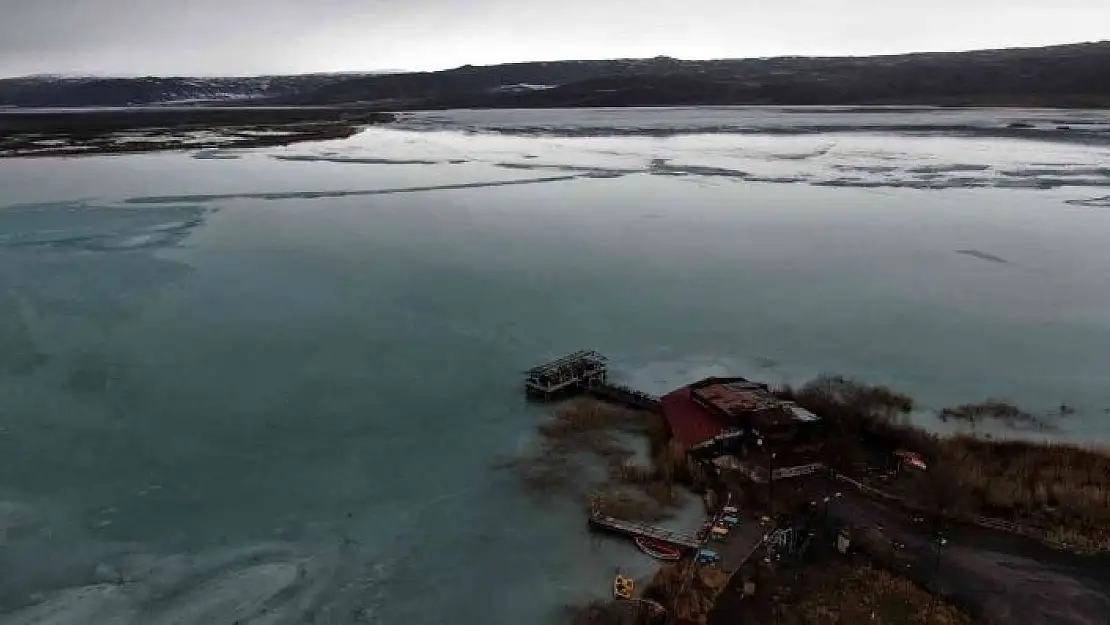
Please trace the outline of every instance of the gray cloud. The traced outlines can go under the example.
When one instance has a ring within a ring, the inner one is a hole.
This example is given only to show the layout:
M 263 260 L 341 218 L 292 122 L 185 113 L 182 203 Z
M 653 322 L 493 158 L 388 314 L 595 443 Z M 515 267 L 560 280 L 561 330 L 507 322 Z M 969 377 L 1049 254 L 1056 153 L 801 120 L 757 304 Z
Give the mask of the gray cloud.
M 907 0 L 881 3 L 868 0 L 407 0 L 0 0 L 0 76 L 39 73 L 115 74 L 246 74 L 398 68 L 427 69 L 522 60 L 670 55 L 685 58 L 737 57 L 788 54 L 862 54 L 1044 44 L 1107 38 L 1110 4 L 1102 0 Z

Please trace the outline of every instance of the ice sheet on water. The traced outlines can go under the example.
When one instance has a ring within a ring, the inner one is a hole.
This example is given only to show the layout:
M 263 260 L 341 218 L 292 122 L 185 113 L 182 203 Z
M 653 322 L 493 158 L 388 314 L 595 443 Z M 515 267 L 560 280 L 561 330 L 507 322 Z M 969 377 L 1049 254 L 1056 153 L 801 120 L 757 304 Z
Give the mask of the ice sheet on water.
M 1110 208 L 1110 195 L 1106 196 L 1092 198 L 1067 200 L 1067 203 L 1072 205 L 1085 207 L 1100 208 Z
M 614 168 L 561 164 L 547 164 L 531 162 L 518 163 L 510 162 L 499 162 L 494 165 L 504 169 L 527 170 L 549 170 L 569 172 L 578 172 L 598 176 L 617 176 L 640 173 L 643 171 L 635 168 Z
M 847 132 L 869 132 L 1027 138 L 1065 142 L 1110 143 L 1110 113 L 1103 111 L 1082 111 L 1066 112 L 1031 109 L 950 109 L 926 107 L 784 107 L 762 106 L 726 107 L 696 107 L 546 110 L 463 110 L 406 115 L 394 126 L 417 131 L 448 131 L 541 137 L 546 136 L 573 137 L 666 137 L 690 134 L 761 134 L 782 136 Z
M 74 625 L 95 623 L 99 625 L 129 625 L 136 622 L 138 616 L 123 587 L 113 585 L 101 584 L 62 590 L 52 595 L 41 603 L 28 609 L 4 616 L 3 622 L 9 625 Z
M 437 160 L 417 159 L 391 158 L 355 157 L 337 156 L 310 155 L 274 155 L 274 159 L 293 162 L 318 162 L 352 164 L 391 165 L 434 165 L 442 162 Z
M 953 172 L 986 171 L 991 169 L 991 165 L 987 164 L 943 164 L 941 165 L 925 165 L 907 168 L 905 171 L 916 174 L 937 174 Z M 887 171 L 897 171 L 897 168 L 891 168 Z
M 500 169 L 561 171 L 603 177 L 642 174 L 690 179 L 717 178 L 739 181 L 836 187 L 920 189 L 1110 187 L 1110 168 L 1096 165 L 1110 156 L 1104 148 L 1069 141 L 1033 141 L 1004 134 L 989 138 L 951 131 L 953 127 L 993 127 L 1019 114 L 1008 112 L 928 111 L 899 109 L 882 112 L 828 110 L 786 113 L 773 109 L 710 109 L 543 111 L 449 112 L 412 115 L 396 127 L 372 129 L 344 143 L 342 155 L 323 155 L 339 162 L 465 162 L 473 166 L 491 165 Z M 317 155 L 293 156 L 294 161 L 328 160 Z M 898 124 L 912 121 L 916 132 L 904 132 Z M 817 131 L 806 125 L 815 120 L 829 122 Z M 1024 111 L 1019 115 L 1036 118 L 1044 113 Z M 1110 115 L 1105 115 L 1106 130 L 1110 138 Z M 749 123 L 744 133 L 736 130 Z
M 803 161 L 824 156 L 832 150 L 833 146 L 830 145 L 816 150 L 797 153 L 780 153 L 768 155 L 770 159 L 793 161 Z
M 241 153 L 231 150 L 209 149 L 211 150 L 199 150 L 192 155 L 192 158 L 199 160 L 236 160 L 241 158 Z
M 185 238 L 192 229 L 202 224 L 208 209 L 197 206 L 165 206 L 155 210 L 138 210 L 133 207 L 102 204 L 80 201 L 11 205 L 0 208 L 0 247 L 75 249 L 90 251 L 122 251 L 175 245 Z
M 125 200 L 125 204 L 159 205 L 164 204 L 197 203 L 201 204 L 233 200 L 269 200 L 316 199 L 382 195 L 436 191 L 508 186 L 559 182 L 577 179 L 585 176 L 577 175 L 562 175 L 537 178 L 504 180 L 394 188 L 353 190 L 348 189 L 336 190 L 275 192 L 182 195 L 152 196 L 132 197 Z
M 25 605 L 0 615 L 0 621 L 13 625 L 86 625 L 90 623 L 118 625 L 205 625 L 216 622 L 261 625 L 293 625 L 316 619 L 320 622 L 373 622 L 388 579 L 387 568 L 374 563 L 349 544 L 310 551 L 288 544 L 263 544 L 249 547 L 225 549 L 185 555 L 124 554 L 90 568 L 71 562 L 87 569 L 86 582 L 34 594 Z
M 650 165 L 649 173 L 664 175 L 690 175 L 724 177 L 746 179 L 751 175 L 747 172 L 729 168 L 700 165 L 674 165 L 669 163 L 667 159 L 653 159 Z

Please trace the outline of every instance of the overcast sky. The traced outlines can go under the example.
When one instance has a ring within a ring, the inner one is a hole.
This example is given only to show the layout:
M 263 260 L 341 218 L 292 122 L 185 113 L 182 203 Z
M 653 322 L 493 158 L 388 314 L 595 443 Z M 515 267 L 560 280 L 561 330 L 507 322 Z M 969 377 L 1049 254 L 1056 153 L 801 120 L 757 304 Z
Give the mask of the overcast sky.
M 713 58 L 782 55 L 840 55 L 1021 46 L 1110 39 L 1110 0 L 686 0 L 0 0 L 0 76 L 40 73 L 224 75 L 389 69 L 421 70 L 515 61 L 668 55 L 683 58 Z

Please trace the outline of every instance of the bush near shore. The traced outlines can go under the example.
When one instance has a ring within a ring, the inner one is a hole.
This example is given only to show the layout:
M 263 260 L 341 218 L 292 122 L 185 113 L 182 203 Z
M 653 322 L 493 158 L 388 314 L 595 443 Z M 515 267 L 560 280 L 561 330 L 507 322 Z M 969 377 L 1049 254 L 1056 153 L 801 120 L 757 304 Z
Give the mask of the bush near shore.
M 1047 530 L 1049 540 L 1084 550 L 1110 551 L 1110 455 L 1094 450 L 1071 445 L 987 440 L 961 436 L 942 440 L 940 446 L 940 461 L 957 468 L 958 487 L 969 495 L 972 509 L 988 516 L 999 516 L 1020 523 L 1028 523 Z
M 643 591 L 643 597 L 655 601 L 666 609 L 667 615 L 679 622 L 705 624 L 715 605 L 717 596 L 724 590 L 729 580 L 728 576 L 718 568 L 699 566 L 689 559 L 664 565 L 659 569 Z
M 1048 542 L 1079 551 L 1110 551 L 1110 455 L 1102 450 L 1066 444 L 988 439 L 969 436 L 940 437 L 908 425 L 908 415 L 914 407 L 912 398 L 882 386 L 872 386 L 832 376 L 817 379 L 797 389 L 785 386 L 777 394 L 796 402 L 826 419 L 832 438 L 829 459 L 833 469 L 841 470 L 854 460 L 904 449 L 921 453 L 928 459 L 929 468 L 922 495 L 925 500 L 916 502 L 953 518 L 984 516 L 1005 520 L 1037 533 Z M 967 410 L 962 406 L 947 413 Z

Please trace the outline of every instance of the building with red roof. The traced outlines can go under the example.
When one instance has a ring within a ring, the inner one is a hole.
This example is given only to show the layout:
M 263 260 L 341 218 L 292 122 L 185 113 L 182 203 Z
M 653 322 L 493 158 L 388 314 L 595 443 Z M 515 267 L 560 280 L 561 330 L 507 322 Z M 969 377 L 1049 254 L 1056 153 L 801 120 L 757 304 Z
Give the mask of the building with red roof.
M 780 400 L 766 386 L 740 378 L 708 378 L 675 390 L 661 399 L 663 413 L 673 437 L 690 451 L 702 457 L 716 457 L 718 466 L 740 468 L 751 464 L 744 472 L 754 475 L 765 473 L 771 465 L 776 479 L 806 472 L 818 465 L 814 453 L 819 447 L 820 419 L 811 412 L 791 402 Z M 738 447 L 749 447 L 742 460 L 730 455 Z M 772 461 L 778 455 L 779 463 Z

